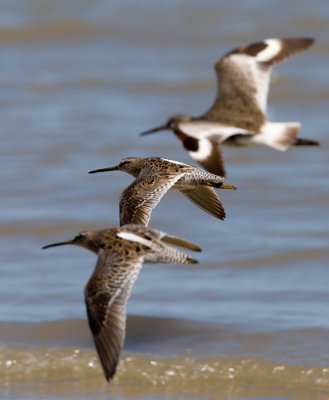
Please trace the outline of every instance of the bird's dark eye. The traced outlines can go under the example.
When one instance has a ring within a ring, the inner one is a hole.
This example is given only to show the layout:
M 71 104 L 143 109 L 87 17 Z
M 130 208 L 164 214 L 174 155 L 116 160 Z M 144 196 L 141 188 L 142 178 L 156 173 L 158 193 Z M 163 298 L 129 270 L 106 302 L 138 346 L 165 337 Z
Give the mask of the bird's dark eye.
M 120 163 L 120 167 L 125 166 L 123 165 L 127 165 L 131 162 L 127 161 L 124 161 Z
M 79 241 L 83 239 L 84 238 L 84 234 L 78 234 L 75 238 L 76 241 Z

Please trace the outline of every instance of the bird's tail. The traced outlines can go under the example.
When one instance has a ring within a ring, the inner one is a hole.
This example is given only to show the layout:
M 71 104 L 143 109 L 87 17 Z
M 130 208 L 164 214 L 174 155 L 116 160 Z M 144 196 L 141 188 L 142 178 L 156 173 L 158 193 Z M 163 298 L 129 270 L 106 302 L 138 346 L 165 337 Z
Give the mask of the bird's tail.
M 321 144 L 317 141 L 312 140 L 308 139 L 300 138 L 295 138 L 292 144 L 295 146 L 313 146 Z
M 263 139 L 266 145 L 280 151 L 285 151 L 290 146 L 295 144 L 296 141 L 298 141 L 297 136 L 299 132 L 300 128 L 300 123 L 296 122 L 278 123 L 274 123 L 266 123 L 262 130 L 263 135 Z

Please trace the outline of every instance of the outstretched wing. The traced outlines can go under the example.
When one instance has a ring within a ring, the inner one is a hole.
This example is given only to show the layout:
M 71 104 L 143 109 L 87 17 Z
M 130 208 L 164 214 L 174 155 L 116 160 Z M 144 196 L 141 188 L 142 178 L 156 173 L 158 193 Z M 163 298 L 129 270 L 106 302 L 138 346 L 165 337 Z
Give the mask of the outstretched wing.
M 115 373 L 119 359 L 125 336 L 126 318 L 125 306 L 130 293 L 131 288 L 135 281 L 142 264 L 142 257 L 136 258 L 136 263 L 130 268 L 121 268 L 118 274 L 118 268 L 121 264 L 116 264 L 113 254 L 101 251 L 94 271 L 85 288 L 85 299 L 89 324 L 93 337 L 94 342 L 105 376 L 108 381 L 112 378 Z
M 138 224 L 147 226 L 151 215 L 152 210 L 159 202 L 164 195 L 185 173 L 155 172 L 146 172 L 140 174 L 138 178 L 123 191 L 120 201 L 120 225 L 131 224 Z
M 221 147 L 221 143 L 230 137 L 237 134 L 250 134 L 250 132 L 246 130 L 232 126 L 223 125 L 217 122 L 198 120 L 190 120 L 192 121 L 178 123 L 175 132 L 190 156 L 207 170 L 212 173 L 220 176 L 225 177 L 225 170 Z
M 119 227 L 121 231 L 116 235 L 123 239 L 135 241 L 145 245 L 151 248 L 151 238 L 155 243 L 159 240 L 162 242 L 194 251 L 201 251 L 201 248 L 195 244 L 185 239 L 168 234 L 158 230 L 143 226 L 139 225 L 131 224 Z M 138 238 L 136 234 L 132 236 L 131 232 L 135 232 L 140 236 Z M 145 240 L 147 236 L 147 243 Z M 143 241 L 141 240 L 144 237 Z
M 173 236 L 169 236 L 163 232 L 159 231 L 143 226 L 130 224 L 120 227 L 123 229 L 115 235 L 122 239 L 140 244 L 144 246 L 143 257 L 143 263 L 170 263 L 172 262 L 182 264 L 193 263 L 198 262 L 190 257 L 189 254 L 176 248 L 167 245 L 166 243 L 170 243 L 179 246 L 191 249 L 197 251 L 202 251 L 199 247 L 184 239 L 178 238 Z
M 162 233 L 162 235 L 160 238 L 161 241 L 165 243 L 166 243 L 179 247 L 194 251 L 201 251 L 201 248 L 193 243 L 185 239 L 170 235 Z
M 181 190 L 182 193 L 197 206 L 208 213 L 218 218 L 223 220 L 225 218 L 226 214 L 223 206 L 217 195 L 212 187 L 205 186 L 201 186 L 194 190 L 184 190 L 186 191 Z
M 201 118 L 211 121 L 217 121 L 225 124 L 237 126 L 257 132 L 266 120 L 266 111 L 270 74 L 270 68 L 274 65 L 295 54 L 310 47 L 314 43 L 314 39 L 310 38 L 284 38 L 280 39 L 274 38 L 254 43 L 234 49 L 227 53 L 215 63 L 215 68 L 217 76 L 217 96 L 213 105 Z

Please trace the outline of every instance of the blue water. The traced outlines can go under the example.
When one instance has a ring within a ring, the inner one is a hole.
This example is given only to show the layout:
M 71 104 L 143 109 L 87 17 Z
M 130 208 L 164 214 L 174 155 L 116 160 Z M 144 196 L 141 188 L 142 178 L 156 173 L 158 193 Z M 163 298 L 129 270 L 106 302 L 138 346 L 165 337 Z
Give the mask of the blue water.
M 0 323 L 43 322 L 85 317 L 83 288 L 96 262 L 95 256 L 80 248 L 68 247 L 40 251 L 43 245 L 73 237 L 77 231 L 118 225 L 118 203 L 121 191 L 131 182 L 131 177 L 119 172 L 90 176 L 88 170 L 114 165 L 125 156 L 161 156 L 189 163 L 193 163 L 174 136 L 169 131 L 141 139 L 139 133 L 165 121 L 171 114 L 184 113 L 197 116 L 209 107 L 215 95 L 215 78 L 212 65 L 224 52 L 240 44 L 275 36 L 314 36 L 317 41 L 315 46 L 279 65 L 273 71 L 268 113 L 272 121 L 302 121 L 300 136 L 320 141 L 322 146 L 311 148 L 293 148 L 283 153 L 264 148 L 224 148 L 229 182 L 239 190 L 219 192 L 227 213 L 224 223 L 204 213 L 178 193 L 168 193 L 152 214 L 151 226 L 193 241 L 203 248 L 197 266 L 153 265 L 143 267 L 127 307 L 129 316 L 172 318 L 181 321 L 189 320 L 207 327 L 231 327 L 232 334 L 272 334 L 277 343 L 273 351 L 283 352 L 296 363 L 311 362 L 313 366 L 322 365 L 327 352 L 326 333 L 318 337 L 319 347 L 313 346 L 308 333 L 329 332 L 328 292 L 329 272 L 329 200 L 328 115 L 329 93 L 328 67 L 329 59 L 329 5 L 319 1 L 291 3 L 281 1 L 213 2 L 169 1 L 163 3 L 122 1 L 73 1 L 41 2 L 37 0 L 25 0 L 18 2 L 3 1 L 0 19 L 1 70 L 0 79 L 1 161 L 0 292 Z M 286 330 L 299 341 L 291 347 L 279 340 Z M 200 333 L 194 351 L 202 350 L 211 338 Z M 227 355 L 236 346 L 244 352 L 239 345 L 240 337 L 227 343 Z M 260 346 L 255 353 L 260 357 L 272 357 Z M 174 350 L 185 351 L 183 339 Z

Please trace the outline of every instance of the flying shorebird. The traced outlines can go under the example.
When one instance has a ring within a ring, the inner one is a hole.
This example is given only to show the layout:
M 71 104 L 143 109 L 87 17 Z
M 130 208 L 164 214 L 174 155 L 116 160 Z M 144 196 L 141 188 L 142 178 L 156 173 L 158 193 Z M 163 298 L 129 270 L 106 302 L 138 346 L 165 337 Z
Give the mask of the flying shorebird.
M 210 172 L 225 177 L 225 173 L 220 144 L 239 146 L 265 145 L 284 152 L 291 145 L 299 146 L 318 145 L 319 143 L 313 140 L 297 138 L 301 123 L 297 122 L 267 122 L 266 113 L 271 67 L 296 53 L 308 49 L 315 41 L 311 38 L 273 38 L 236 48 L 223 55 L 214 65 L 217 77 L 217 95 L 213 104 L 207 112 L 198 117 L 193 117 L 185 115 L 176 115 L 172 117 L 164 124 L 142 133 L 144 135 L 163 130 L 172 130 L 193 159 L 199 163 Z
M 208 213 L 220 219 L 224 219 L 226 214 L 222 205 L 213 188 L 230 189 L 236 189 L 231 185 L 223 183 L 225 178 L 204 171 L 197 167 L 179 162 L 157 157 L 141 158 L 131 157 L 129 158 L 124 158 L 117 166 L 90 171 L 89 173 L 95 173 L 109 171 L 120 170 L 128 173 L 137 178 L 121 193 L 120 206 L 120 225 L 124 225 L 130 223 L 138 224 L 147 226 L 153 209 L 169 189 L 175 189 L 179 190 L 196 205 Z
M 196 263 L 197 261 L 184 252 L 166 244 L 168 243 L 195 251 L 202 251 L 199 247 L 187 240 L 168 235 L 156 230 L 136 225 L 127 225 L 122 227 L 95 231 L 87 231 L 79 233 L 76 237 L 68 241 L 46 245 L 43 249 L 56 246 L 71 244 L 81 246 L 97 254 L 98 258 L 96 266 L 85 287 L 85 300 L 90 329 L 92 333 L 95 346 L 107 381 L 111 379 L 115 373 L 118 363 L 125 336 L 126 318 L 126 304 L 132 287 L 137 277 L 143 263 L 176 263 L 181 264 Z

